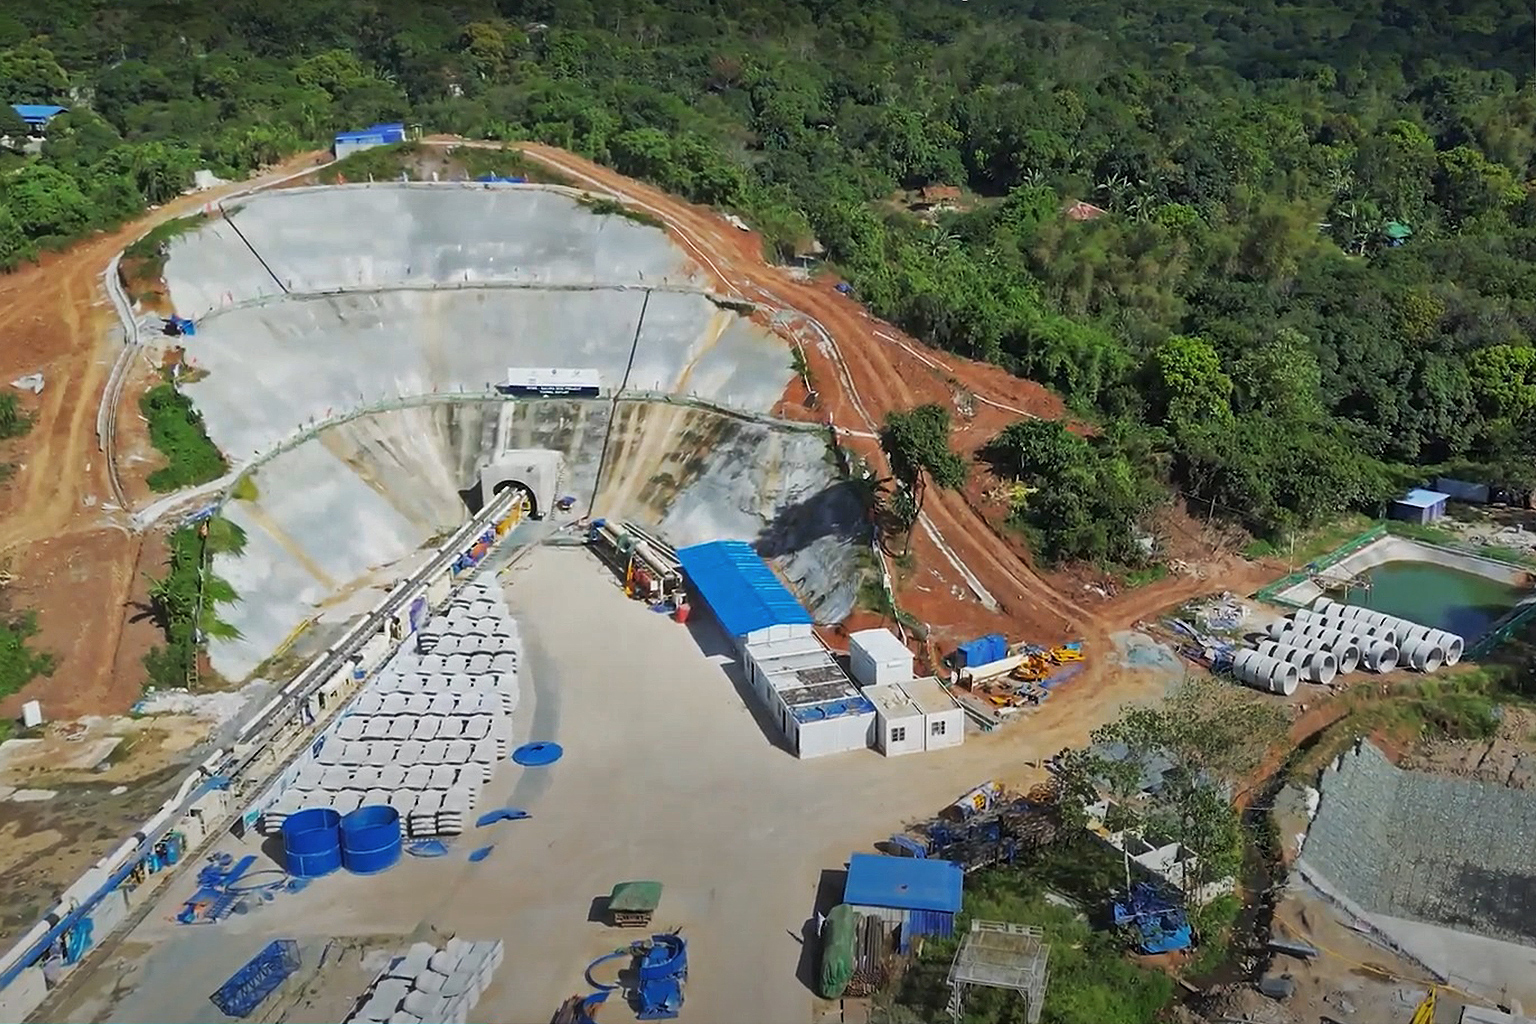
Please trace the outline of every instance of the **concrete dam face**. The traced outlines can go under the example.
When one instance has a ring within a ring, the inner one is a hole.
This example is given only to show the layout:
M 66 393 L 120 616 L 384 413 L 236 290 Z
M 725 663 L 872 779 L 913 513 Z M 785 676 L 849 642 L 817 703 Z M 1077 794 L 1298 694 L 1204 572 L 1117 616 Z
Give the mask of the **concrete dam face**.
M 367 608 L 417 553 L 460 523 L 507 453 L 558 452 L 560 494 L 576 498 L 576 511 L 632 519 L 680 546 L 724 537 L 748 540 L 777 565 L 820 621 L 837 621 L 853 610 L 864 526 L 861 503 L 836 470 L 824 432 L 768 416 L 793 374 L 788 343 L 705 295 L 691 261 L 661 231 L 587 210 L 565 195 L 529 187 L 440 184 L 282 190 L 258 195 L 174 241 L 164 274 L 178 314 L 198 318 L 197 334 L 182 338 L 190 363 L 203 372 L 183 388 L 203 414 L 210 437 L 236 466 L 265 459 L 225 514 L 247 531 L 246 551 L 214 564 L 242 598 L 223 612 L 241 638 L 210 641 L 210 657 L 222 676 L 242 680 L 309 619 L 340 621 Z M 498 398 L 493 390 L 511 367 L 595 369 L 603 387 L 598 398 Z

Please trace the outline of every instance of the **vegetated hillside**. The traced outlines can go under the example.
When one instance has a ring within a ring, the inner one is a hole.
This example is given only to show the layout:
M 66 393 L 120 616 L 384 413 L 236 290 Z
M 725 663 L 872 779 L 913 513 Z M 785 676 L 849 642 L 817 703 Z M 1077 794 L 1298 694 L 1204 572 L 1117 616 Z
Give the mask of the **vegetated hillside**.
M 0 260 L 120 217 L 176 192 L 196 166 L 239 172 L 347 127 L 396 118 L 470 136 L 541 139 L 590 155 L 698 200 L 741 209 L 782 254 L 817 236 L 870 306 L 928 340 L 1048 382 L 1107 426 L 1089 446 L 1017 431 L 993 455 L 1043 484 L 1053 515 L 1090 541 L 1047 544 L 1062 557 L 1124 547 L 1095 535 L 1134 520 L 1153 490 L 1120 482 L 1111 501 L 1092 492 L 1095 472 L 1157 476 L 1268 536 L 1354 506 L 1370 509 L 1415 468 L 1467 460 L 1493 482 L 1531 482 L 1536 432 L 1536 198 L 1529 187 L 1536 144 L 1531 5 L 1513 0 L 1223 4 L 1202 0 L 1150 4 L 1111 0 L 913 0 L 844 5 L 818 0 L 347 3 L 339 0 L 233 0 L 229 4 L 7 3 L 0 5 L 0 86 L 11 101 L 58 101 L 74 108 L 51 126 L 41 157 L 4 179 Z M 937 184 L 961 186 L 969 199 L 931 224 L 889 201 L 895 192 Z

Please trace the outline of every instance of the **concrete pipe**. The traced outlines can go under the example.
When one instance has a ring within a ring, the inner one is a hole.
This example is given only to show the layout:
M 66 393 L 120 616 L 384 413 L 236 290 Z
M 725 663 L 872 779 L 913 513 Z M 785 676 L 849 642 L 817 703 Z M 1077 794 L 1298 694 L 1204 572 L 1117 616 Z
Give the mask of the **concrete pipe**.
M 1400 651 L 1401 662 L 1406 666 L 1425 673 L 1432 673 L 1438 670 L 1445 661 L 1444 650 L 1432 640 L 1425 638 L 1407 640 Z
M 1392 623 L 1399 635 L 1399 646 L 1403 645 L 1408 638 L 1429 639 L 1442 648 L 1445 665 L 1455 665 L 1461 660 L 1465 647 L 1464 639 L 1460 636 L 1449 632 L 1400 618 L 1395 618 Z
M 1351 632 L 1364 642 L 1371 641 L 1381 641 L 1395 646 L 1399 644 L 1400 638 L 1397 630 L 1387 624 L 1373 623 L 1366 623 L 1357 619 L 1354 623 L 1343 621 L 1338 622 L 1335 627 L 1345 631 Z
M 1323 684 L 1331 682 L 1337 673 L 1337 663 L 1333 654 L 1325 649 L 1313 649 L 1270 641 L 1259 644 L 1257 649 L 1261 654 L 1296 666 L 1305 681 Z
M 1270 639 L 1278 639 L 1289 628 L 1296 624 L 1294 620 L 1287 618 L 1282 618 L 1273 622 L 1266 628 L 1265 633 Z
M 1237 679 L 1248 686 L 1274 694 L 1288 696 L 1294 694 L 1299 684 L 1299 674 L 1295 666 L 1259 654 L 1256 650 L 1245 648 L 1234 655 L 1233 670 Z
M 1367 672 L 1384 673 L 1394 670 L 1398 666 L 1399 656 L 1398 648 L 1394 645 L 1380 641 L 1375 641 L 1362 648 L 1361 665 Z
M 1308 624 L 1355 634 L 1363 640 L 1374 639 L 1396 644 L 1399 640 L 1399 633 L 1392 625 L 1360 619 L 1346 619 L 1327 617 L 1320 617 L 1307 620 Z
M 1339 674 L 1347 674 L 1356 670 L 1360 665 L 1362 649 L 1370 642 L 1361 639 L 1351 632 L 1324 629 L 1319 627 L 1288 632 L 1282 637 L 1280 642 L 1294 646 L 1309 647 L 1322 647 L 1331 651 L 1337 660 Z

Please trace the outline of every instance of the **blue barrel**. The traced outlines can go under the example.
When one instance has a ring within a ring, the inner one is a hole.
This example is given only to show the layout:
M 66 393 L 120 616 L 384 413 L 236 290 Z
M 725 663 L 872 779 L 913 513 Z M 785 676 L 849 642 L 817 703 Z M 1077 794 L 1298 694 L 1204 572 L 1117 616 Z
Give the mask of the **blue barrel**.
M 350 873 L 365 875 L 379 873 L 393 866 L 400 858 L 402 850 L 402 830 L 398 810 L 387 805 L 368 805 L 355 810 L 341 819 L 341 862 Z
M 332 808 L 311 808 L 291 814 L 284 820 L 281 829 L 286 869 L 291 876 L 299 878 L 316 878 L 330 873 L 342 866 L 341 835 L 341 815 Z

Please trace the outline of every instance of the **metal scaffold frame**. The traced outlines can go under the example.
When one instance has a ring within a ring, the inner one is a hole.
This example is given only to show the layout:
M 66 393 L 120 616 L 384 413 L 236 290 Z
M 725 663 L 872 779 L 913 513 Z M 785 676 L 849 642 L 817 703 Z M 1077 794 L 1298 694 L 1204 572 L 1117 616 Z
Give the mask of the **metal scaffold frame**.
M 973 986 L 1015 990 L 1026 1000 L 1028 1024 L 1038 1024 L 1043 1008 L 1043 999 L 1048 980 L 1049 946 L 1044 943 L 1042 930 L 1035 927 L 1001 922 L 972 920 L 969 931 L 955 954 L 947 978 L 952 994 L 947 1008 L 953 1020 L 960 1021 L 966 990 Z

